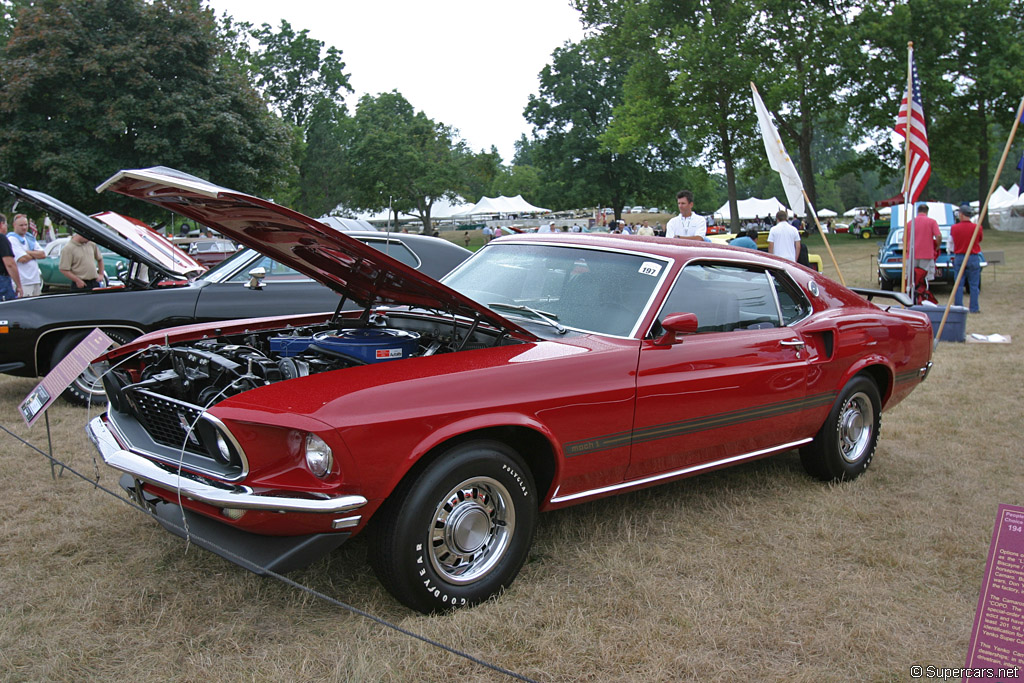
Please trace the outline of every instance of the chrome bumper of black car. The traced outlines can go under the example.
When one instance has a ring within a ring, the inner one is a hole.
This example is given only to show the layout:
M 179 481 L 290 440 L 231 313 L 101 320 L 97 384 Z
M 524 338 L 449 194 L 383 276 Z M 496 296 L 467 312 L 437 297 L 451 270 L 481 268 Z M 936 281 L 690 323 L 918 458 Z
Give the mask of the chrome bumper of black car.
M 349 513 L 366 505 L 367 501 L 364 497 L 353 495 L 322 499 L 260 495 L 243 486 L 204 482 L 163 468 L 143 456 L 121 448 L 101 416 L 91 420 L 87 427 L 87 432 L 106 464 L 136 479 L 195 501 L 221 508 L 264 511 L 339 514 Z

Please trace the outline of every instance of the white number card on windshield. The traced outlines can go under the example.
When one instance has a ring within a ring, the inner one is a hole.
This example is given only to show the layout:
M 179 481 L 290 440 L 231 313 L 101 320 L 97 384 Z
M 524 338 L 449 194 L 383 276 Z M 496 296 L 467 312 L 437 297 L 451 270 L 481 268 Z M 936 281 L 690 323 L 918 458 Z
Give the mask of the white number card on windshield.
M 656 277 L 659 275 L 663 265 L 655 262 L 643 262 L 640 267 L 638 272 L 641 274 Z

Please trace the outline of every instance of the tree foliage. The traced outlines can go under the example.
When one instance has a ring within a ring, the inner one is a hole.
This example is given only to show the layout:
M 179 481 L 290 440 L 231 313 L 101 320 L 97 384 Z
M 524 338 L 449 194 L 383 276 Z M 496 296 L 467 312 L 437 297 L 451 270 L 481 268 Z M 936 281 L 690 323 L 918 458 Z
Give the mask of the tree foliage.
M 431 210 L 435 201 L 443 197 L 452 199 L 460 185 L 460 150 L 455 143 L 452 129 L 431 120 L 422 112 L 416 112 L 410 103 L 396 91 L 375 96 L 365 95 L 360 99 L 355 113 L 346 126 L 346 155 L 349 161 L 345 169 L 346 206 L 375 212 L 390 206 L 394 213 L 403 212 L 419 216 L 426 231 L 431 229 Z
M 352 92 L 341 51 L 332 46 L 326 48 L 323 42 L 309 37 L 307 28 L 297 32 L 284 19 L 276 32 L 268 23 L 249 32 L 258 41 L 260 48 L 251 55 L 251 71 L 256 87 L 283 116 L 301 129 L 307 129 L 315 109 L 325 100 L 343 106 L 344 93 Z
M 540 96 L 531 96 L 524 115 L 533 126 L 537 138 L 529 147 L 529 160 L 541 173 L 543 192 L 535 199 L 555 209 L 599 204 L 614 207 L 618 218 L 625 203 L 651 190 L 653 162 L 644 150 L 630 149 L 619 151 L 603 145 L 601 139 L 612 120 L 612 113 L 622 100 L 622 84 L 627 68 L 625 64 L 605 58 L 596 53 L 593 44 L 586 41 L 576 44 L 568 44 L 554 51 L 551 63 L 540 72 Z
M 44 0 L 22 9 L 0 60 L 0 175 L 17 183 L 43 190 L 90 211 L 119 203 L 113 195 L 98 196 L 92 188 L 119 169 L 170 165 L 243 191 L 273 196 L 290 169 L 288 132 L 237 70 L 228 69 L 219 59 L 220 44 L 212 14 L 191 0 L 98 0 L 94 2 Z M 131 204 L 137 214 L 141 205 Z
M 889 145 L 887 133 L 892 127 L 907 78 L 907 42 L 914 41 L 915 59 L 922 84 L 923 107 L 927 122 L 933 171 L 926 194 L 934 197 L 945 189 L 949 200 L 963 198 L 950 196 L 955 188 L 984 199 L 993 175 L 993 150 L 1000 152 L 1024 90 L 1024 46 L 1019 37 L 1024 34 L 1024 3 L 1020 0 L 986 0 L 982 2 L 963 2 L 959 0 L 887 0 L 865 4 L 856 22 L 857 36 L 863 46 L 858 68 L 857 88 L 851 102 L 863 127 L 876 131 L 873 153 L 887 161 L 893 170 L 902 168 L 902 153 Z

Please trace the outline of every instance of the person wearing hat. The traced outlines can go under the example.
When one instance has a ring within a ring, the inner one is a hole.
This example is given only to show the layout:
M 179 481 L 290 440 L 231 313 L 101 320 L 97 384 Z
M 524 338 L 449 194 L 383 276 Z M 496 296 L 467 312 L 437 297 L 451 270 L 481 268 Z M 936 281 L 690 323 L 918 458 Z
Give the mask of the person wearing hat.
M 981 266 L 981 252 L 980 245 L 983 235 L 980 226 L 976 226 L 970 219 L 974 212 L 969 204 L 965 203 L 960 206 L 959 213 L 960 220 L 951 227 L 951 235 L 954 257 L 954 268 L 958 274 L 965 258 L 966 262 L 965 276 L 970 290 L 970 313 L 980 313 L 979 298 Z M 963 279 L 961 279 L 955 293 L 954 303 L 958 306 L 963 306 Z M 977 233 L 973 246 L 968 254 L 968 247 L 975 232 Z

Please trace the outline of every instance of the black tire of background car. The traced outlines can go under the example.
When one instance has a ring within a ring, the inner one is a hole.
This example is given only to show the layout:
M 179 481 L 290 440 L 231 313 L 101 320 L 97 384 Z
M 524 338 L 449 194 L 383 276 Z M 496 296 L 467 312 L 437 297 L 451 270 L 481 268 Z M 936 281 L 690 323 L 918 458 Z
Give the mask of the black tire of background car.
M 107 401 L 102 385 L 91 368 L 87 368 L 84 372 L 77 377 L 61 395 L 64 399 L 74 405 L 105 405 Z M 51 359 L 51 368 L 55 366 L 88 335 L 91 330 L 65 334 L 55 346 Z M 125 344 L 137 336 L 126 330 L 105 329 L 103 330 L 115 343 L 115 347 Z M 94 388 L 93 381 L 97 380 Z
M 471 441 L 452 447 L 416 475 L 405 478 L 374 518 L 368 558 L 381 583 L 399 601 L 418 612 L 431 613 L 479 604 L 511 584 L 527 557 L 536 524 L 538 504 L 534 478 L 517 453 L 505 445 L 494 441 Z M 480 574 L 459 584 L 458 571 L 449 564 L 457 553 L 469 558 L 470 571 Z
M 894 281 L 883 277 L 879 276 L 879 285 L 880 289 L 887 291 L 893 291 L 895 287 Z
M 869 466 L 876 448 L 881 426 L 881 407 L 878 389 L 874 381 L 864 375 L 858 375 L 847 383 L 813 441 L 800 449 L 801 462 L 808 474 L 823 481 L 852 480 L 864 472 Z

